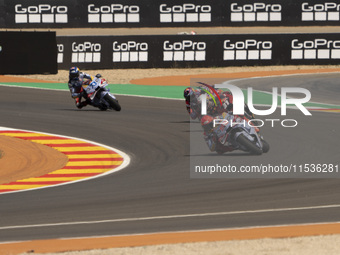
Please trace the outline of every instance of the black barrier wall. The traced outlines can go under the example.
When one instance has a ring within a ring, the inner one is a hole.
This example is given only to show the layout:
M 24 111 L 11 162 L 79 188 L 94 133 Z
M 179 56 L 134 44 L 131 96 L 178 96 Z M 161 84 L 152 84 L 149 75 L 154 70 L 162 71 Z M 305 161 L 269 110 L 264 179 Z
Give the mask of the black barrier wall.
M 340 60 L 340 34 L 278 34 L 222 35 L 170 35 L 138 36 L 90 36 L 68 37 L 57 37 L 58 59 L 59 69 L 67 69 L 71 66 L 77 66 L 83 69 L 139 68 L 204 67 L 249 66 L 282 65 L 318 65 L 339 64 Z
M 34 74 L 53 73 L 53 74 L 58 73 L 56 41 L 56 36 L 55 32 L 0 32 L 0 74 Z
M 291 26 L 340 25 L 340 2 L 336 0 L 263 0 L 259 1 L 253 0 L 212 0 L 208 1 L 202 0 L 189 1 L 181 0 L 102 0 L 98 1 L 88 0 L 1 0 L 0 5 L 0 27 L 5 28 L 52 28 L 101 27 L 105 28 L 128 27 L 173 27 L 236 26 Z

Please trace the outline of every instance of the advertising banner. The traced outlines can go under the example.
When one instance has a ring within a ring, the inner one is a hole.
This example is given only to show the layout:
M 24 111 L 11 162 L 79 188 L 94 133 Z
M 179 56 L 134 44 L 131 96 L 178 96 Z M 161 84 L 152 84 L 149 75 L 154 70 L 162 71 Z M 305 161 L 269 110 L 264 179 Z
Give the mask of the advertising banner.
M 51 0 L 47 1 L 37 0 L 28 0 L 24 1 L 14 0 L 2 0 L 0 4 L 0 27 L 5 28 L 92 28 L 149 27 L 201 27 L 224 26 L 228 27 L 241 26 L 338 26 L 340 22 L 340 3 L 336 1 L 313 0 L 309 1 L 299 0 L 265 0 L 261 1 L 247 0 L 224 1 L 214 0 L 207 1 L 199 0 L 192 1 L 176 0 L 161 1 L 157 0 L 147 0 L 143 1 L 131 0 L 103 0 L 99 1 L 85 0 Z
M 196 35 L 164 35 L 142 36 L 74 36 L 57 37 L 58 65 L 60 69 L 67 69 L 71 66 L 77 65 L 81 68 L 91 69 L 136 68 L 211 67 L 240 66 L 292 65 L 319 65 L 338 64 L 340 59 L 340 34 L 256 34 Z

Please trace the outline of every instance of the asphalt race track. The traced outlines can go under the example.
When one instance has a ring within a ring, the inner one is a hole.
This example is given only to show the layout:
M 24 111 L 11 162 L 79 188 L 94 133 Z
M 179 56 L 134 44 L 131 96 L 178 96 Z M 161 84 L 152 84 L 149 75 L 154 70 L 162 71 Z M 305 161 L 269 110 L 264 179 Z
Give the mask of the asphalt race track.
M 26 240 L 157 232 L 293 224 L 298 223 L 331 222 L 340 221 L 340 179 L 302 179 L 277 178 L 273 179 L 234 179 L 226 178 L 194 179 L 190 178 L 190 123 L 184 102 L 146 98 L 118 96 L 122 108 L 122 112 L 102 112 L 89 106 L 77 111 L 68 92 L 20 88 L 0 87 L 0 126 L 52 133 L 86 139 L 117 148 L 130 155 L 131 163 L 126 169 L 100 178 L 68 185 L 37 190 L 0 195 L 0 242 Z M 334 113 L 325 113 L 313 112 L 312 118 L 304 117 L 300 111 L 290 110 L 290 118 L 301 119 L 301 126 L 293 130 L 289 129 L 264 127 L 263 133 L 271 146 L 270 153 L 260 156 L 251 156 L 244 153 L 236 153 L 224 156 L 227 163 L 246 161 L 259 165 L 265 160 L 278 164 L 289 164 L 293 162 L 312 161 L 318 159 L 339 164 L 339 146 L 340 140 L 339 115 Z M 331 94 L 320 93 L 320 97 L 312 100 L 320 99 L 330 103 L 338 102 L 340 88 L 337 84 L 340 75 L 329 75 L 293 76 L 278 80 L 273 78 L 255 80 L 259 87 L 279 82 L 299 86 L 306 83 L 313 94 L 325 86 L 328 92 L 331 86 Z

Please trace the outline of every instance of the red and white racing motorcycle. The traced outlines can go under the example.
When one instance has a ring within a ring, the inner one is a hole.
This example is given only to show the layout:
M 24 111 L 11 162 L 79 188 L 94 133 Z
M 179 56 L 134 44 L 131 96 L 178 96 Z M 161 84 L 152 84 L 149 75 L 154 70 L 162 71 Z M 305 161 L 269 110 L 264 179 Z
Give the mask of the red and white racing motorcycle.
M 224 146 L 232 147 L 235 150 L 240 150 L 252 153 L 253 154 L 260 155 L 269 151 L 269 145 L 263 138 L 259 133 L 259 129 L 252 125 L 251 121 L 243 116 L 228 114 L 222 118 L 222 116 L 215 118 L 214 123 L 214 132 L 217 134 L 218 142 Z
M 85 82 L 82 86 L 84 91 L 83 96 L 88 99 L 90 99 L 90 105 L 91 105 L 98 108 L 103 111 L 110 109 L 117 111 L 121 111 L 121 107 L 118 101 L 114 95 L 110 93 L 110 89 L 106 87 L 109 85 L 108 84 L 106 80 L 102 78 L 95 77 L 89 84 Z

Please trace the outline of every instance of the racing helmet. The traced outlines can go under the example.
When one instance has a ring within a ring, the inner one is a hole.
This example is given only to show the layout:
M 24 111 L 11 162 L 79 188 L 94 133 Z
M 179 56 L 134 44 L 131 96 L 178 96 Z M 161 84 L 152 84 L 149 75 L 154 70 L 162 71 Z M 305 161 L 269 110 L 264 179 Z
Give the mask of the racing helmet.
M 201 124 L 204 130 L 205 132 L 206 130 L 206 132 L 211 130 L 213 127 L 213 122 L 214 118 L 213 117 L 209 115 L 204 115 L 206 116 L 203 116 L 201 120 Z
M 191 87 L 189 87 L 185 89 L 184 92 L 184 98 L 188 101 L 190 102 L 190 98 L 193 93 L 193 91 Z
M 71 67 L 69 71 L 69 77 L 70 79 L 77 78 L 79 77 L 80 71 L 78 67 Z

